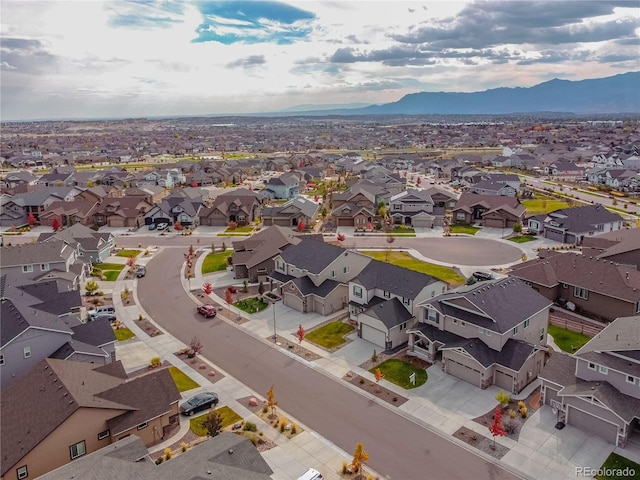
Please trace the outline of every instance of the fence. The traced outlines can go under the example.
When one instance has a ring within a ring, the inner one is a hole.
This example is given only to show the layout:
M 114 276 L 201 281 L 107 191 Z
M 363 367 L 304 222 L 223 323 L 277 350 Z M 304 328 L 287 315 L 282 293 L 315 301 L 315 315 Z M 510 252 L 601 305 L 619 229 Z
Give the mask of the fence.
M 589 323 L 563 315 L 563 316 L 552 314 L 549 315 L 549 323 L 553 325 L 573 331 L 581 333 L 590 337 L 593 337 L 602 331 L 605 327 L 595 324 Z

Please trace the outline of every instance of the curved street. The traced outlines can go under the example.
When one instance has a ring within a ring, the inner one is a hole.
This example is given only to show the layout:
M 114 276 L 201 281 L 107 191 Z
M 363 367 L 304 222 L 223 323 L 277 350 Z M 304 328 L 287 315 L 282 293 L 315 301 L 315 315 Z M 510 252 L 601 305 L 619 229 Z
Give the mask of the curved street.
M 209 360 L 256 392 L 266 392 L 273 383 L 276 387 L 277 400 L 282 409 L 345 451 L 352 452 L 357 442 L 363 442 L 370 457 L 369 465 L 386 478 L 407 480 L 416 479 L 468 479 L 472 478 L 505 479 L 520 478 L 512 473 L 394 411 L 392 407 L 383 406 L 318 370 L 313 365 L 292 358 L 261 339 L 256 338 L 222 319 L 204 320 L 196 314 L 194 301 L 183 289 L 180 274 L 184 259 L 182 250 L 171 248 L 158 253 L 149 263 L 145 282 L 138 282 L 137 295 L 147 313 L 168 332 L 186 344 L 197 334 L 204 346 L 202 354 Z M 186 237 L 187 244 L 196 242 Z

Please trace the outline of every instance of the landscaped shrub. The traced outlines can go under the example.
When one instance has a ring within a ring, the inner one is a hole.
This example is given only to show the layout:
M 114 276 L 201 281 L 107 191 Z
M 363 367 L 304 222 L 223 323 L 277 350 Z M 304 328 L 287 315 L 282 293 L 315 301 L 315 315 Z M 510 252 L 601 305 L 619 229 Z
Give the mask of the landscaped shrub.
M 164 459 L 163 457 L 160 457 L 155 460 L 155 464 L 158 465 L 162 463 Z
M 246 422 L 244 425 L 244 430 L 247 431 L 256 432 L 257 430 L 257 425 L 251 422 Z
M 181 442 L 180 447 L 182 452 L 186 452 L 188 447 L 187 443 L 183 442 Z
M 508 412 L 508 414 L 511 419 L 515 419 L 517 414 L 517 412 L 513 409 L 509 409 Z
M 161 365 L 162 362 L 161 357 L 153 357 L 150 362 L 150 368 L 153 368 L 158 366 Z
M 166 460 L 167 460 L 171 459 L 172 453 L 171 449 L 168 447 L 164 449 L 164 452 Z
M 364 378 L 360 378 L 359 382 L 360 384 L 364 384 L 365 383 L 365 379 Z
M 268 412 L 268 406 L 265 404 L 262 409 L 262 413 L 265 414 Z
M 518 422 L 514 420 L 510 420 L 505 423 L 504 424 L 504 428 L 507 433 L 508 434 L 512 434 L 516 432 L 519 426 Z
M 348 473 L 348 462 L 344 460 L 343 459 L 342 466 L 342 474 L 345 475 Z
M 520 409 L 520 414 L 523 419 L 527 418 L 528 414 L 528 410 L 527 407 L 524 407 Z
M 295 424 L 292 424 L 291 430 L 291 434 L 294 435 L 297 433 L 297 428 Z

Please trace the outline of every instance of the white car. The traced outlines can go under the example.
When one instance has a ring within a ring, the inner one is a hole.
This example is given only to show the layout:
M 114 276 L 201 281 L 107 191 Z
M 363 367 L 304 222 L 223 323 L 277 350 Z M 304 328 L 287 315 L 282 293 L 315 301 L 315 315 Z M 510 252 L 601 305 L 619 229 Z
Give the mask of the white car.
M 160 230 L 164 230 L 169 227 L 169 223 L 164 222 L 160 222 L 159 224 L 158 222 L 156 229 L 162 231 Z

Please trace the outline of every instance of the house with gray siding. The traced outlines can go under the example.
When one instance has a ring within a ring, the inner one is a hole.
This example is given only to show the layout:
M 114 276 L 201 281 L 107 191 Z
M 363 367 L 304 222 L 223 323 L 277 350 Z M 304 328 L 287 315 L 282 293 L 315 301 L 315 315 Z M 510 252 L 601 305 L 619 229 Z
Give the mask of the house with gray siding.
M 109 256 L 111 251 L 114 247 L 115 242 L 114 237 L 110 232 L 97 232 L 81 224 L 75 224 L 70 227 L 56 232 L 49 232 L 40 234 L 37 241 L 44 242 L 50 242 L 60 240 L 74 248 L 78 248 L 79 256 L 93 264 L 104 262 Z
M 558 352 L 554 353 L 540 375 L 542 383 L 541 390 L 541 399 L 543 403 L 552 407 L 556 413 L 556 421 L 579 428 L 604 439 L 619 447 L 624 447 L 630 444 L 640 447 L 640 315 L 618 318 L 588 342 L 573 355 Z

